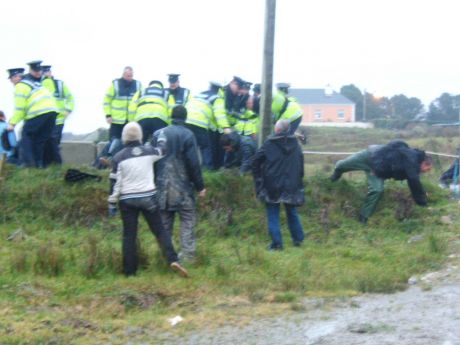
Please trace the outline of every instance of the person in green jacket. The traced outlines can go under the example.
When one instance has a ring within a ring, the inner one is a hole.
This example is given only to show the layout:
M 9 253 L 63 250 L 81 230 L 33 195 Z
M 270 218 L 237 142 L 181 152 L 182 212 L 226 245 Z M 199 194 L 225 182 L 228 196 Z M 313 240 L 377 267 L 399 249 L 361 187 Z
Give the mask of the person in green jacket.
M 40 83 L 41 77 L 41 61 L 33 61 L 29 63 L 30 69 L 29 74 L 25 76 L 14 85 L 14 96 L 15 110 L 9 122 L 8 130 L 14 130 L 14 128 L 19 122 L 24 121 L 21 140 L 21 149 L 23 164 L 27 167 L 33 167 L 44 168 L 44 156 L 45 144 L 50 138 L 55 125 L 58 109 L 53 95 Z M 12 77 L 10 73 L 10 81 Z
M 208 90 L 202 92 L 190 100 L 186 106 L 188 114 L 186 122 L 186 126 L 194 133 L 201 153 L 202 164 L 208 169 L 212 170 L 214 169 L 212 153 L 211 132 L 218 131 L 224 133 L 230 133 L 231 131 L 225 108 L 225 102 L 221 91 L 222 85 L 215 82 L 211 82 Z
M 294 134 L 301 122 L 303 114 L 303 110 L 302 109 L 295 98 L 288 95 L 288 90 L 290 86 L 288 83 L 277 83 L 277 91 L 273 97 L 272 106 L 272 111 L 274 118 L 274 123 L 281 119 L 288 120 L 290 124 L 289 134 Z
M 72 94 L 66 84 L 61 80 L 54 78 L 51 68 L 51 65 L 42 65 L 43 76 L 42 85 L 49 90 L 51 94 L 55 97 L 58 109 L 58 113 L 55 126 L 51 138 L 54 143 L 48 143 L 45 150 L 45 165 L 52 162 L 57 164 L 61 164 L 62 160 L 59 149 L 59 145 L 60 145 L 65 121 L 74 108 L 74 99 Z
M 133 71 L 132 67 L 125 67 L 121 78 L 113 80 L 104 97 L 104 109 L 106 120 L 110 125 L 110 132 L 109 134 L 110 140 L 117 139 L 121 139 L 122 130 L 128 119 L 129 109 L 128 111 L 129 104 L 132 98 L 137 91 L 141 90 L 141 83 L 133 78 Z
M 138 122 L 142 129 L 143 133 L 143 143 L 147 142 L 153 135 L 156 130 L 166 127 L 170 122 L 168 111 L 167 94 L 160 80 L 152 80 L 146 89 L 137 91 L 130 102 L 129 109 L 129 121 L 134 121 Z

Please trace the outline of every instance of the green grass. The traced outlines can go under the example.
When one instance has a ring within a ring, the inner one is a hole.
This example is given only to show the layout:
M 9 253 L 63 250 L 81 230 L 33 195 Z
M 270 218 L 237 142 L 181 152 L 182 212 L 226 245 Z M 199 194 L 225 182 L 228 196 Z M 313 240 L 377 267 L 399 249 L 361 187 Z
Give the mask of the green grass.
M 65 168 L 44 170 L 19 170 L 9 167 L 7 182 L 1 189 L 0 245 L 0 338 L 3 344 L 124 344 L 128 341 L 150 341 L 165 331 L 185 332 L 190 329 L 203 326 L 214 327 L 230 322 L 243 323 L 256 316 L 302 309 L 298 303 L 305 296 L 348 296 L 366 292 L 392 292 L 404 289 L 409 276 L 440 268 L 449 250 L 448 243 L 459 236 L 457 203 L 449 201 L 449 194 L 436 186 L 436 178 L 449 161 L 441 160 L 438 169 L 423 179 L 431 201 L 429 209 L 413 206 L 406 183 L 387 181 L 383 200 L 368 226 L 363 226 L 355 220 L 367 187 L 361 173 L 349 174 L 334 184 L 326 178 L 333 167 L 329 157 L 314 158 L 314 163 L 306 156 L 306 204 L 298 210 L 307 236 L 304 247 L 298 248 L 291 245 L 283 214 L 282 221 L 285 248 L 283 252 L 267 252 L 268 239 L 264 208 L 255 198 L 251 177 L 240 177 L 233 171 L 205 174 L 208 196 L 199 202 L 199 219 L 196 231 L 198 242 L 198 255 L 196 263 L 188 266 L 192 279 L 183 279 L 171 273 L 159 252 L 155 241 L 143 220 L 140 224 L 141 268 L 137 277 L 126 278 L 121 275 L 121 220 L 106 218 L 107 179 L 100 183 L 92 181 L 73 185 L 66 184 L 63 179 Z M 378 131 L 346 130 L 333 144 L 343 150 L 363 148 L 374 139 L 382 143 L 392 138 L 393 132 Z M 308 149 L 328 149 L 326 138 L 336 137 L 339 132 L 332 129 L 312 129 L 316 137 L 312 135 Z M 438 150 L 447 150 L 456 145 L 447 138 L 410 138 L 425 148 L 435 141 Z M 186 320 L 171 330 L 166 319 L 180 314 Z M 27 235 L 23 238 L 6 242 L 9 235 L 19 229 Z M 444 215 L 450 215 L 454 225 L 445 225 L 439 220 Z M 141 330 L 133 336 L 128 334 L 133 327 Z M 422 235 L 419 241 L 409 241 L 414 235 Z M 177 228 L 174 235 L 177 244 Z

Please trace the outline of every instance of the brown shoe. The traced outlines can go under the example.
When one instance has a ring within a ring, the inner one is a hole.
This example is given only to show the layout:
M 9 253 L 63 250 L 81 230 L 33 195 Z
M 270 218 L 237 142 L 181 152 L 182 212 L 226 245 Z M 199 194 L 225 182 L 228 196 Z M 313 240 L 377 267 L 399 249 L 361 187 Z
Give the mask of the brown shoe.
M 178 273 L 181 276 L 185 278 L 189 277 L 187 270 L 177 262 L 172 262 L 170 265 L 171 269 Z

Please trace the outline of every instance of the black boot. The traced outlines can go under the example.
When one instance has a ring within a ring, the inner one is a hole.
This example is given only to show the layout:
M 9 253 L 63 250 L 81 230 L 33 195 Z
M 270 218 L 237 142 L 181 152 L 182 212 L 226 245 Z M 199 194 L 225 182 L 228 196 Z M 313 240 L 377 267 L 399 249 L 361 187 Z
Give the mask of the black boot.
M 358 218 L 359 222 L 365 225 L 366 223 L 367 225 L 368 218 L 367 218 L 360 214 Z

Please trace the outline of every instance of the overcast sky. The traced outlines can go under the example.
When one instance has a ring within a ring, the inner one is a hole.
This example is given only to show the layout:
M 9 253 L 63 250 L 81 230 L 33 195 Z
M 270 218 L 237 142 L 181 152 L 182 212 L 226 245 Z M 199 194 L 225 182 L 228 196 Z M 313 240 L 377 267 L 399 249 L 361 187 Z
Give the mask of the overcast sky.
M 49 0 L 35 1 L 9 1 L 0 2 L 0 42 L 1 46 L 0 65 L 2 69 L 25 66 L 26 62 L 37 59 L 52 65 L 56 78 L 64 80 L 75 96 L 76 107 L 64 130 L 82 134 L 106 126 L 102 106 L 104 95 L 112 79 L 120 77 L 123 67 L 130 64 L 134 69 L 135 77 L 145 85 L 152 79 L 166 80 L 166 73 L 182 73 L 181 84 L 196 93 L 206 88 L 209 80 L 228 81 L 234 74 L 253 82 L 261 81 L 265 0 L 184 0 L 98 1 L 86 2 Z M 458 36 L 460 0 L 381 1 L 373 0 L 277 0 L 274 82 L 286 81 L 296 88 L 324 88 L 328 83 L 338 92 L 341 86 L 353 83 L 362 90 L 388 97 L 402 93 L 409 97 L 419 97 L 426 106 L 443 92 L 460 94 L 460 45 Z M 0 84 L 0 107 L 10 118 L 13 108 L 13 88 L 4 71 L 5 78 Z

